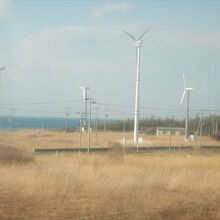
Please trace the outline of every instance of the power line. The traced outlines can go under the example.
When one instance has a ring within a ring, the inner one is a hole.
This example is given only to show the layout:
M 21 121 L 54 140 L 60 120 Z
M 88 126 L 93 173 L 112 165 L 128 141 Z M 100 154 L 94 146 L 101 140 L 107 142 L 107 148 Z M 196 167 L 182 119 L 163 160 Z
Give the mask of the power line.
M 11 106 L 26 105 L 37 105 L 52 104 L 66 103 L 77 102 L 82 101 L 82 99 L 76 99 L 74 100 L 69 100 L 57 101 L 53 101 L 37 102 L 32 102 L 28 103 L 30 102 L 24 103 L 4 103 L 0 105 L 7 106 Z

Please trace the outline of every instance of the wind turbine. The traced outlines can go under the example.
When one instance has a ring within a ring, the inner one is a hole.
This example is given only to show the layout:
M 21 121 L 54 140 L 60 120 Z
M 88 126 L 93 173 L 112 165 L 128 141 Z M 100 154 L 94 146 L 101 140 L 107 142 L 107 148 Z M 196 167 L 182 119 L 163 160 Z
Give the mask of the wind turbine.
M 144 35 L 148 32 L 150 28 L 149 28 L 141 34 L 139 38 L 136 38 L 124 30 L 122 31 L 135 42 L 136 50 L 136 86 L 135 103 L 134 123 L 134 142 L 137 143 L 138 143 L 139 135 L 139 104 L 140 80 L 140 49 L 142 45 L 143 41 L 142 39 Z
M 182 97 L 180 104 L 182 104 L 185 96 L 187 93 L 187 105 L 186 114 L 185 129 L 185 141 L 189 140 L 188 139 L 189 133 L 189 95 L 192 90 L 193 92 L 193 88 L 187 87 L 186 86 L 185 77 L 183 73 L 183 81 L 184 89 Z

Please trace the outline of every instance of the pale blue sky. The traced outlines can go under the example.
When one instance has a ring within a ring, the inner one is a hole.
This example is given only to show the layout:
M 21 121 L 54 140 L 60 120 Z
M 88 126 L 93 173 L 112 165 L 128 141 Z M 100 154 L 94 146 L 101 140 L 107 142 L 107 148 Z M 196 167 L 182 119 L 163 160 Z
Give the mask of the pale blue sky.
M 14 1 L 8 1 L 0 0 L 0 64 L 8 67 L 2 74 L 1 101 L 5 108 L 13 107 L 17 108 L 16 115 L 28 115 L 63 116 L 58 114 L 43 113 L 38 110 L 64 112 L 67 106 L 72 107 L 72 112 L 83 111 L 83 102 L 57 103 L 45 105 L 14 105 L 21 103 L 28 103 L 70 100 L 79 100 L 82 96 L 79 86 L 86 85 L 91 87 L 89 94 L 99 102 L 109 104 L 134 106 L 135 78 L 135 44 L 121 31 L 124 29 L 136 36 L 140 35 L 149 25 L 151 29 L 144 39 L 141 61 L 141 90 L 140 105 L 151 110 L 141 109 L 142 116 L 147 117 L 153 114 L 160 115 L 176 115 L 173 109 L 181 110 L 185 108 L 185 102 L 181 107 L 179 103 L 183 91 L 182 74 L 185 74 L 188 85 L 195 89 L 191 94 L 191 109 L 220 109 L 219 95 L 220 91 L 219 83 L 220 79 L 220 1 L 98 1 Z M 134 113 L 132 108 L 120 108 L 108 105 L 101 105 L 101 115 L 106 107 L 110 115 L 115 118 L 119 112 Z M 1 109 L 2 114 L 8 114 L 8 109 Z M 183 111 L 176 116 L 184 116 Z M 123 118 L 131 115 L 121 114 Z M 167 112 L 158 109 L 165 108 Z

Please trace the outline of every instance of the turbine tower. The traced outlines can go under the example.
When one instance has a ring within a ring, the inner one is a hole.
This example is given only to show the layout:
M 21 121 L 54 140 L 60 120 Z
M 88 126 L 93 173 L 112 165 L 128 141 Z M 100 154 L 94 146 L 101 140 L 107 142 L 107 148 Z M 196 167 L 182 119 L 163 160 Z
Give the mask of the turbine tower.
M 188 141 L 189 133 L 189 95 L 192 90 L 193 92 L 193 88 L 187 87 L 186 86 L 185 77 L 183 73 L 183 79 L 184 89 L 182 97 L 180 104 L 182 104 L 185 96 L 187 93 L 187 105 L 186 114 L 185 129 L 185 141 Z
M 85 102 L 85 108 L 83 124 L 84 130 L 86 128 L 87 120 L 87 101 L 89 100 L 87 96 L 87 90 L 91 89 L 89 88 L 91 87 L 87 87 L 81 86 L 80 88 L 82 89 L 83 95 L 83 99 Z
M 139 38 L 136 38 L 124 30 L 123 31 L 125 34 L 133 40 L 134 40 L 136 48 L 136 84 L 135 104 L 134 122 L 134 142 L 137 143 L 138 143 L 139 135 L 139 104 L 140 80 L 140 49 L 142 45 L 143 40 L 142 39 L 144 35 L 148 32 L 150 28 L 149 28 L 142 34 L 141 34 Z

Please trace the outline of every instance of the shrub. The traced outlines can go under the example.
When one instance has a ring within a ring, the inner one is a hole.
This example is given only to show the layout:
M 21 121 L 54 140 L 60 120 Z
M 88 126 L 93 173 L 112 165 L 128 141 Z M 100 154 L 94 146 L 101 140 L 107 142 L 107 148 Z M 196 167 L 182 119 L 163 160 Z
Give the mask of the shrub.
M 29 153 L 23 151 L 10 147 L 0 146 L 0 163 L 4 164 L 19 163 L 27 163 L 33 161 L 33 156 Z
M 123 162 L 123 149 L 121 144 L 117 142 L 109 142 L 108 145 L 109 148 L 110 146 L 111 150 L 109 154 L 108 153 L 109 159 L 110 161 L 114 163 L 119 163 Z

